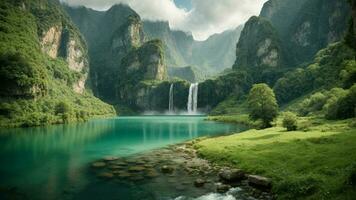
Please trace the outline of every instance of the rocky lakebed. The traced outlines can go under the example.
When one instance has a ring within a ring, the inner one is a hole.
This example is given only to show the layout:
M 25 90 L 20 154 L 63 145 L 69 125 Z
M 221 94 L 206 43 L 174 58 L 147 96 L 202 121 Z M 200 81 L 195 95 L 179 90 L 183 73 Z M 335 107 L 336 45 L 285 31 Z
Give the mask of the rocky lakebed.
M 185 143 L 169 146 L 165 148 L 158 149 L 147 152 L 126 157 L 121 157 L 109 156 L 91 163 L 90 170 L 99 180 L 116 184 L 125 184 L 130 187 L 139 185 L 148 195 L 143 195 L 142 191 L 137 191 L 137 199 L 143 198 L 142 195 L 147 197 L 144 199 L 171 199 L 184 200 L 197 199 L 246 200 L 269 200 L 274 198 L 270 191 L 271 187 L 271 180 L 267 178 L 256 175 L 250 175 L 239 169 L 219 166 L 199 157 L 193 146 L 196 141 L 191 141 Z

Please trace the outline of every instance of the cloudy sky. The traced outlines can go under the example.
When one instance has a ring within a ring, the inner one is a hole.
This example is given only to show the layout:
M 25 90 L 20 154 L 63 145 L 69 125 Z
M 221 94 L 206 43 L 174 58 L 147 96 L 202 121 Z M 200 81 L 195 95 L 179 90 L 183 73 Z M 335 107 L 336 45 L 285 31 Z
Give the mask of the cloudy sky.
M 215 33 L 219 33 L 228 29 L 232 29 L 245 22 L 251 15 L 258 15 L 263 5 L 266 0 L 62 0 L 73 6 L 83 5 L 98 10 L 106 10 L 114 4 L 121 3 L 127 4 L 137 12 L 143 19 L 152 20 L 162 20 L 169 21 L 171 28 L 191 32 L 196 40 L 204 40 L 211 35 Z

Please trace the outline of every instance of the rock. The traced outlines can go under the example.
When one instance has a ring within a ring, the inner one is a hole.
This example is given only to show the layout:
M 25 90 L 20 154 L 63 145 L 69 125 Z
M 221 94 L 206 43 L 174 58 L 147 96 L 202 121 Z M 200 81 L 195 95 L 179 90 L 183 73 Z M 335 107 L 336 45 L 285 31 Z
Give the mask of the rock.
M 96 162 L 91 165 L 91 166 L 95 168 L 102 168 L 106 166 L 107 165 L 103 162 Z
M 175 187 L 176 191 L 184 191 L 186 188 L 183 186 L 180 185 Z
M 194 183 L 195 186 L 198 187 L 203 187 L 206 182 L 205 180 L 201 179 L 196 179 Z
M 217 183 L 216 190 L 218 193 L 224 193 L 230 190 L 231 186 L 224 184 L 219 183 L 218 185 Z
M 103 160 L 106 161 L 113 161 L 118 160 L 118 157 L 110 156 L 106 156 L 108 157 L 104 157 Z
M 170 166 L 165 165 L 161 167 L 161 171 L 164 173 L 172 173 L 174 170 L 174 168 Z
M 131 166 L 133 167 L 129 167 L 128 170 L 130 172 L 140 172 L 145 170 L 146 168 L 142 166 Z
M 110 165 L 109 168 L 110 169 L 114 170 L 119 169 L 123 168 L 121 167 L 123 166 L 114 165 Z
M 268 178 L 256 175 L 249 175 L 248 177 L 248 181 L 249 185 L 259 188 L 270 189 L 271 187 L 271 180 Z
M 114 174 L 106 172 L 104 172 L 99 174 L 98 173 L 98 177 L 102 178 L 106 178 L 109 179 L 114 177 Z
M 144 180 L 144 177 L 140 176 L 134 176 L 129 178 L 131 179 L 129 180 L 136 181 L 140 181 Z
M 123 161 L 119 161 L 114 163 L 117 165 L 122 166 L 126 166 L 129 164 Z
M 220 179 L 226 182 L 234 182 L 243 180 L 245 178 L 245 174 L 242 170 L 238 169 L 224 169 L 220 171 L 219 176 Z
M 125 172 L 122 172 L 118 174 L 118 177 L 123 178 L 127 178 L 133 176 L 129 173 Z
M 154 178 L 159 176 L 159 174 L 154 170 L 149 170 L 145 176 L 149 178 Z

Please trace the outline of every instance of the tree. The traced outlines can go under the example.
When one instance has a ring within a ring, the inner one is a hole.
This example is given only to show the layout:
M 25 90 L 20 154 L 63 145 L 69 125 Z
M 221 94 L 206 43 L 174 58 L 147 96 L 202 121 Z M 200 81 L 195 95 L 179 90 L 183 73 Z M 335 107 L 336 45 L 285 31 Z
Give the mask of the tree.
M 248 98 L 248 105 L 250 113 L 250 118 L 254 120 L 258 120 L 258 119 L 262 120 L 263 124 L 263 128 L 269 127 L 271 126 L 271 122 L 277 117 L 278 111 L 278 106 L 276 98 L 274 93 L 272 89 L 266 84 L 255 84 L 251 90 L 250 91 Z
M 297 130 L 297 118 L 295 114 L 291 112 L 287 112 L 284 114 L 283 123 L 283 127 L 288 129 L 286 130 L 288 131 L 293 131 Z

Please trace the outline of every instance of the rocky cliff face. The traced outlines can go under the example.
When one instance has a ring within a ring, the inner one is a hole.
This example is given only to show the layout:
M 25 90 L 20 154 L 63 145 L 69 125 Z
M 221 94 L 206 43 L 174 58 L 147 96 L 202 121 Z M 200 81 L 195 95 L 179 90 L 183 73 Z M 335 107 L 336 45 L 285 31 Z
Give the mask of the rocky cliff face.
M 277 69 L 283 66 L 284 60 L 284 53 L 282 50 L 281 43 L 277 33 L 270 23 L 266 20 L 258 17 L 253 17 L 248 20 L 242 33 L 236 49 L 236 62 L 233 68 L 237 70 L 241 69 L 253 72 L 257 70 L 260 71 L 264 71 L 272 69 Z
M 84 8 L 73 8 L 67 7 L 66 9 L 79 28 L 81 29 L 89 44 L 89 53 L 91 61 L 91 71 L 90 75 L 91 83 L 95 95 L 108 102 L 115 104 L 124 104 L 134 109 L 141 107 L 147 107 L 142 104 L 149 105 L 150 88 L 140 82 L 151 81 L 155 82 L 167 80 L 167 69 L 162 44 L 161 42 L 156 40 L 146 42 L 141 19 L 133 10 L 126 6 L 122 5 L 116 5 L 105 12 L 99 12 Z M 98 29 L 103 30 L 98 33 Z M 90 18 L 90 22 L 86 21 Z M 147 102 L 143 101 L 144 98 Z
M 81 73 L 81 75 L 77 81 L 73 85 L 73 89 L 78 93 L 83 93 L 85 89 L 85 82 L 87 81 L 87 77 L 89 69 L 89 65 L 88 60 L 86 46 L 85 42 L 82 40 L 80 35 L 76 32 L 67 28 L 62 27 L 66 27 L 69 22 L 64 21 L 59 25 L 52 25 L 48 30 L 43 32 L 40 36 L 40 43 L 42 51 L 53 59 L 60 57 L 66 60 L 68 65 L 69 69 L 79 73 Z
M 149 82 L 157 83 L 161 81 L 166 80 L 167 76 L 167 68 L 164 63 L 164 59 L 162 47 L 162 43 L 158 40 L 156 40 L 147 42 L 137 49 L 132 51 L 124 57 L 120 66 L 117 82 L 117 96 L 120 102 L 128 104 L 132 107 L 136 107 L 140 108 L 147 107 L 148 104 L 150 104 L 150 99 L 152 88 L 156 84 L 141 84 Z
M 113 53 L 122 58 L 126 54 L 131 50 L 131 49 L 140 47 L 144 42 L 144 34 L 142 28 L 142 23 L 140 19 L 136 16 L 130 16 L 127 22 L 123 25 L 114 33 L 113 38 L 111 42 L 111 49 Z
M 89 49 L 90 65 L 90 72 L 89 76 L 91 88 L 96 96 L 110 103 L 115 103 L 116 99 L 116 89 L 117 80 L 119 77 L 119 71 L 122 59 L 133 50 L 141 46 L 144 42 L 144 36 L 142 28 L 142 23 L 137 13 L 128 7 L 120 4 L 114 6 L 107 11 L 104 12 L 96 11 L 82 7 L 77 8 L 65 7 L 66 10 L 72 19 L 84 36 L 88 44 Z
M 57 58 L 58 52 L 59 51 L 62 34 L 62 26 L 52 26 L 48 31 L 43 33 L 43 37 L 41 39 L 41 47 L 42 51 L 48 55 L 52 58 Z
M 319 0 L 300 0 L 296 1 L 292 0 L 270 0 L 265 3 L 261 12 L 260 16 L 269 20 L 278 33 L 286 51 L 288 52 L 288 66 L 297 66 L 303 63 L 310 62 L 315 54 L 321 49 L 326 47 L 327 45 L 342 39 L 348 26 L 348 22 L 351 12 L 347 1 L 343 1 L 333 0 L 329 1 Z

